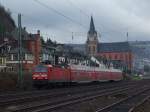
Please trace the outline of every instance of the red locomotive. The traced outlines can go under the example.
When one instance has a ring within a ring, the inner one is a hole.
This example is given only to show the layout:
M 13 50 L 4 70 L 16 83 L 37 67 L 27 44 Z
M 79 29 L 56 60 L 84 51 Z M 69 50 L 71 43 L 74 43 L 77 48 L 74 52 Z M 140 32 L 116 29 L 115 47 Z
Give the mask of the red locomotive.
M 47 65 L 43 64 L 44 65 L 39 65 L 34 68 L 32 77 L 35 85 L 39 85 L 57 83 L 62 83 L 75 82 L 80 83 L 85 82 L 102 81 L 119 81 L 123 79 L 122 71 L 118 69 L 114 69 L 113 67 L 109 67 L 109 68 L 100 63 L 95 59 L 93 57 L 93 61 L 99 66 L 89 66 L 86 62 L 82 63 L 74 64 L 76 63 L 71 63 L 66 66 L 62 66 L 50 65 L 51 64 Z

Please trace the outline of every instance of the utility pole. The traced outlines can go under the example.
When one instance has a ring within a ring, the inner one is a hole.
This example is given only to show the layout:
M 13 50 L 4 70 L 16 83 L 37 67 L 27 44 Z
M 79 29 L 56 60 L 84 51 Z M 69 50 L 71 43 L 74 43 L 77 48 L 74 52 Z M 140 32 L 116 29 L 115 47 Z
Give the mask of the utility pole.
M 128 38 L 129 36 L 128 31 L 126 35 L 127 37 L 127 41 L 128 43 Z
M 18 14 L 18 38 L 19 36 L 18 41 L 18 46 L 19 50 L 18 55 L 18 61 L 19 59 L 18 63 L 19 61 L 18 66 L 19 64 L 18 68 L 19 66 L 19 71 L 17 72 L 19 72 L 18 76 L 19 74 L 18 79 L 18 83 L 20 88 L 22 88 L 23 81 L 22 72 L 22 39 L 21 35 L 22 31 L 21 20 L 21 14 Z
M 72 43 L 73 45 L 74 36 L 73 31 L 72 34 Z

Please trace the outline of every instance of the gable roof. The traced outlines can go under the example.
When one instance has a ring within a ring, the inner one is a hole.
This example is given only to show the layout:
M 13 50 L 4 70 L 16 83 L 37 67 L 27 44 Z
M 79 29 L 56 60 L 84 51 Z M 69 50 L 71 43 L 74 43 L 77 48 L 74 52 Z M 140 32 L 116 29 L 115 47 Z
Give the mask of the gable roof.
M 99 54 L 101 52 L 127 52 L 131 51 L 131 50 L 130 46 L 128 42 L 114 42 L 112 43 L 99 43 L 98 46 L 98 50 Z

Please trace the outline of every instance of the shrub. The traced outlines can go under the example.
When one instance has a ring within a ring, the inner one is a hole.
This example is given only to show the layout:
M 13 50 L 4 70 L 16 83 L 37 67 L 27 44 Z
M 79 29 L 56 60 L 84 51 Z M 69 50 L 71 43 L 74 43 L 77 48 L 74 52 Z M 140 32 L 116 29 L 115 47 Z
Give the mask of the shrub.
M 0 72 L 0 90 L 14 90 L 18 89 L 19 86 L 20 88 L 20 84 L 18 82 L 18 73 L 14 72 L 8 72 L 6 73 Z M 32 89 L 32 77 L 31 73 L 27 72 L 24 72 L 23 75 L 23 82 L 22 87 L 25 91 L 26 90 Z

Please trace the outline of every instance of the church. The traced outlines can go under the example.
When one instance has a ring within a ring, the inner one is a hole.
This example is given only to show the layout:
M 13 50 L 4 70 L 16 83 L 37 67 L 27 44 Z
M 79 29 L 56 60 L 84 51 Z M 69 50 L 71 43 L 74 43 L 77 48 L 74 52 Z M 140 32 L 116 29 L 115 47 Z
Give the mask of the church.
M 99 42 L 98 37 L 97 31 L 96 31 L 92 15 L 91 17 L 90 26 L 89 30 L 87 34 L 87 40 L 85 44 L 73 44 L 71 45 L 75 51 L 78 51 L 83 53 L 83 52 L 90 56 L 102 57 L 114 63 L 118 63 L 125 67 L 129 70 L 132 70 L 133 58 L 133 54 L 130 46 L 128 42 L 127 41 L 125 42 L 117 42 L 107 43 L 103 43 Z
M 103 43 L 99 42 L 97 32 L 94 25 L 93 17 L 91 15 L 90 28 L 87 35 L 86 48 L 86 53 L 91 56 L 98 56 L 105 57 L 105 58 L 114 62 L 118 62 L 121 63 L 129 69 L 131 70 L 132 69 L 133 55 L 131 48 L 128 42 L 119 42 L 107 43 Z

